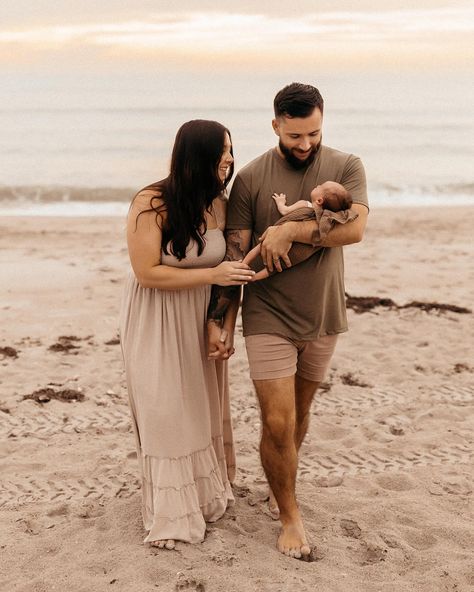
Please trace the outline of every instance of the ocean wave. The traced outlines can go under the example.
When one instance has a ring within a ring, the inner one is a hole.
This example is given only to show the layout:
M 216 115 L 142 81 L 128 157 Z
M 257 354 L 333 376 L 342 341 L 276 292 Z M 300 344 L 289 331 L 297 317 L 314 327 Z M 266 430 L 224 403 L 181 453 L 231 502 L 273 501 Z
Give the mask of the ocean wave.
M 91 216 L 126 216 L 132 198 L 136 191 L 132 189 L 105 187 L 100 188 L 41 186 L 8 187 L 4 186 L 0 188 L 0 216 L 64 216 L 68 217 Z M 371 184 L 369 190 L 369 201 L 371 208 L 400 206 L 404 207 L 457 206 L 474 206 L 474 183 L 461 183 L 411 187 L 386 184 Z
M 125 188 L 103 187 L 90 188 L 84 187 L 50 186 L 0 186 L 0 203 L 4 204 L 6 202 L 19 205 L 23 203 L 44 204 L 60 202 L 64 203 L 73 202 L 120 202 L 129 203 L 137 191 L 137 189 Z
M 474 196 L 474 183 L 470 182 L 463 182 L 459 183 L 451 183 L 427 185 L 397 185 L 386 183 L 374 184 L 370 189 L 377 194 L 385 195 L 400 194 L 418 196 L 422 195 L 441 196 Z

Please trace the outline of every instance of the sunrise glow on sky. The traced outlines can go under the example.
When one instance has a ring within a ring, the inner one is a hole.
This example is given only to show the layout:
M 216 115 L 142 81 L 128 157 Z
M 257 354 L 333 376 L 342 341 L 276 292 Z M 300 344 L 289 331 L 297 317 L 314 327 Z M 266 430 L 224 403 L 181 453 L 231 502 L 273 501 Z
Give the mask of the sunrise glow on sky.
M 385 2 L 383 10 L 373 11 L 366 2 L 354 3 L 341 0 L 330 2 L 293 2 L 293 11 L 279 2 L 235 2 L 225 7 L 211 2 L 181 2 L 178 9 L 172 2 L 140 0 L 127 10 L 122 6 L 117 10 L 117 2 L 103 2 L 100 9 L 87 10 L 89 2 L 81 2 L 82 11 L 78 12 L 76 2 L 38 1 L 33 13 L 21 10 L 22 1 L 3 0 L 1 9 L 0 50 L 0 65 L 9 68 L 17 66 L 62 67 L 69 63 L 94 67 L 126 67 L 138 62 L 156 63 L 164 68 L 179 65 L 191 65 L 198 68 L 239 68 L 253 66 L 256 70 L 264 69 L 277 62 L 283 66 L 313 61 L 319 66 L 363 67 L 451 67 L 465 68 L 472 65 L 474 20 L 474 6 L 472 2 L 441 3 L 434 0 L 417 3 L 417 8 L 409 8 L 409 2 Z

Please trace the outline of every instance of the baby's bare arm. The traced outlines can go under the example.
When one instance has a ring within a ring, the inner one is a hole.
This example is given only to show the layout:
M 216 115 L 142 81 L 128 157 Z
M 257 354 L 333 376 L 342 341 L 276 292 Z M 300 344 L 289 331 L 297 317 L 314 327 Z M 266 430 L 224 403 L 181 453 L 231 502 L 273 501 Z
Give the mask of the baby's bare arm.
M 312 202 L 305 200 L 299 200 L 295 203 L 289 206 L 286 205 L 286 195 L 282 193 L 280 194 L 275 193 L 271 196 L 275 201 L 277 205 L 278 210 L 283 216 L 288 214 L 298 209 L 305 207 L 313 207 Z

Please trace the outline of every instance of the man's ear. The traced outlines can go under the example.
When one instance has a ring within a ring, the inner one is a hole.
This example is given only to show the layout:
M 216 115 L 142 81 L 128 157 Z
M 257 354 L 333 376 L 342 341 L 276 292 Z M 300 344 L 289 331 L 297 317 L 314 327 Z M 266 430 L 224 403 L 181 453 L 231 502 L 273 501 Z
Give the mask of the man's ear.
M 277 136 L 280 136 L 279 122 L 276 118 L 272 120 L 272 126 L 274 131 Z

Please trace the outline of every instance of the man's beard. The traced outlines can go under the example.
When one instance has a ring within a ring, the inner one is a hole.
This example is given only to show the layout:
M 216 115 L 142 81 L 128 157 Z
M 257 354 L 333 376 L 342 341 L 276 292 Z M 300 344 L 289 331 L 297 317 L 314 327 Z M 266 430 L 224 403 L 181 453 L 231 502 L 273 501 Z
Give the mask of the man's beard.
M 279 142 L 279 147 L 286 160 L 291 167 L 297 170 L 306 168 L 313 162 L 318 151 L 321 145 L 321 139 L 318 144 L 311 148 L 311 152 L 305 160 L 298 159 L 293 153 L 291 149 L 287 148 L 280 139 Z

